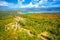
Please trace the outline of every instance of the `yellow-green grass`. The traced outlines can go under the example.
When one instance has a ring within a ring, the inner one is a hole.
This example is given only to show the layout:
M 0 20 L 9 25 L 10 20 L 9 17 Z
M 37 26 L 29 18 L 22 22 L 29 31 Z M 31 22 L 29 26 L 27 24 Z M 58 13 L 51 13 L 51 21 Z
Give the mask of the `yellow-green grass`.
M 51 14 L 46 13 L 48 14 L 45 13 L 45 14 L 40 13 L 42 14 L 19 14 L 12 16 L 14 15 L 6 16 L 8 18 L 2 19 L 0 19 L 0 40 L 46 40 L 44 39 L 53 40 L 59 40 L 60 38 L 60 14 L 54 13 L 56 14 L 51 13 Z M 16 18 L 20 21 L 16 21 L 15 19 Z M 2 18 L 4 18 L 3 15 Z M 19 20 L 19 18 L 20 18 L 20 19 Z M 21 20 L 22 19 L 24 20 Z M 17 23 L 17 24 L 16 25 L 16 23 Z

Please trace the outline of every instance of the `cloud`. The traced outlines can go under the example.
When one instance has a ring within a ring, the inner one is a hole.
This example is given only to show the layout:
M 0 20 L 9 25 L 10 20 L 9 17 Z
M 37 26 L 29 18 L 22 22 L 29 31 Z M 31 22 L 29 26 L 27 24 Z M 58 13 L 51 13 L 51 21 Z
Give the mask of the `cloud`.
M 17 4 L 9 3 L 5 1 L 0 1 L 0 6 L 6 6 L 10 8 L 39 8 L 43 7 L 41 8 L 52 7 L 58 7 L 60 4 L 58 5 L 57 3 L 55 6 L 56 1 L 60 1 L 58 0 L 53 0 L 53 2 L 48 2 L 48 0 L 33 0 L 28 4 L 25 5 L 22 3 L 26 1 L 24 0 L 18 0 L 18 3 Z M 34 1 L 34 5 L 33 3 Z
M 56 3 L 55 1 L 57 0 L 53 1 L 55 2 L 48 2 L 48 0 L 34 0 L 30 2 L 30 3 L 26 5 L 22 4 L 22 2 L 26 1 L 25 0 L 19 1 L 18 0 L 19 3 L 13 7 L 18 8 L 39 8 L 43 7 L 41 8 L 53 7 L 58 7 L 60 5 L 52 5 Z M 33 4 L 34 1 L 35 4 Z M 36 1 L 37 1 L 37 2 L 36 3 Z M 48 6 L 48 4 L 49 4 L 49 5 Z
M 22 2 L 26 1 L 24 0 L 22 1 L 18 0 L 18 4 L 14 5 L 13 4 L 11 8 L 37 8 L 38 6 L 37 2 L 36 4 L 33 4 L 31 1 L 30 3 L 26 5 L 22 4 Z
M 18 7 L 20 8 L 37 8 L 39 6 L 36 4 L 32 4 L 32 2 L 28 3 L 30 4 L 24 5 L 23 4 Z
M 41 0 L 33 0 L 31 1 L 33 5 L 34 4 L 35 4 L 39 2 Z
M 4 1 L 0 1 L 0 6 L 8 6 L 8 3 Z
M 55 1 L 60 1 L 60 0 L 52 0 Z
M 32 0 L 29 4 L 25 5 L 21 3 L 25 1 L 22 1 L 18 0 L 18 4 L 17 4 L 19 8 L 38 8 L 39 4 L 38 5 L 39 1 L 38 3 L 39 0 Z M 35 4 L 33 4 L 34 1 Z M 36 1 L 37 1 L 37 2 L 36 3 Z
M 9 3 L 5 1 L 0 1 L 0 6 L 7 6 L 9 8 L 15 8 L 17 6 L 15 4 Z

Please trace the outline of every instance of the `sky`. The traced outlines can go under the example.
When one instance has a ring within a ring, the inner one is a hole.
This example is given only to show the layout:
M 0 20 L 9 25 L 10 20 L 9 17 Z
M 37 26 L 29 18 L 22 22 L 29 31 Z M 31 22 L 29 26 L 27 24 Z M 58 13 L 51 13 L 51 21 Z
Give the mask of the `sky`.
M 60 0 L 0 0 L 0 8 L 3 7 L 4 9 L 4 7 L 17 9 L 20 8 L 47 8 L 56 7 L 60 7 Z

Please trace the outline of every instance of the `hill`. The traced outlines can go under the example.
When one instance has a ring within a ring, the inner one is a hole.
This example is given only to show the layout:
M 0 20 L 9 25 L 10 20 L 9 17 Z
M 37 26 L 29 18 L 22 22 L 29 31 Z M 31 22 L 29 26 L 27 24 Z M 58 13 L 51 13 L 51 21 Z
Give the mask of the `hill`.
M 60 40 L 60 14 L 58 13 L 53 14 L 55 13 L 44 13 L 46 14 L 42 13 L 38 14 L 40 13 L 34 14 L 19 14 L 16 12 L 0 12 L 0 40 Z

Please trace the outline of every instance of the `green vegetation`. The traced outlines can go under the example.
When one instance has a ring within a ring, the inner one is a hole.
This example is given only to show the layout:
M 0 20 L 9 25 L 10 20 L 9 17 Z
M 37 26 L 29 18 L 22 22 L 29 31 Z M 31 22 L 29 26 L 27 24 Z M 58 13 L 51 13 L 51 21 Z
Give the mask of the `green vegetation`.
M 0 40 L 60 40 L 60 14 L 58 13 L 52 14 L 54 13 L 49 14 L 47 13 L 43 14 L 45 13 L 41 14 L 43 13 L 37 14 L 39 13 L 35 14 L 19 14 L 16 12 L 0 12 Z

